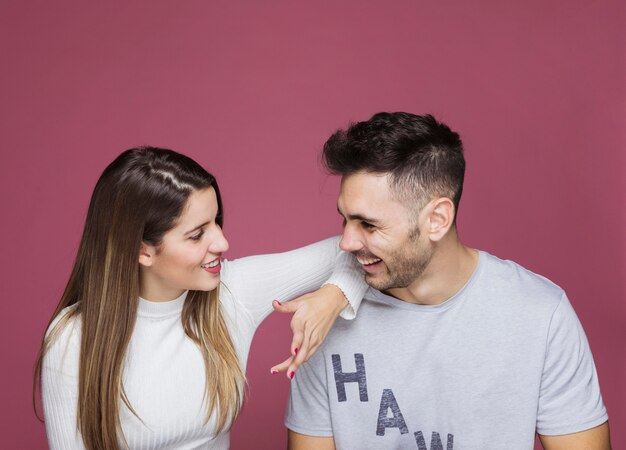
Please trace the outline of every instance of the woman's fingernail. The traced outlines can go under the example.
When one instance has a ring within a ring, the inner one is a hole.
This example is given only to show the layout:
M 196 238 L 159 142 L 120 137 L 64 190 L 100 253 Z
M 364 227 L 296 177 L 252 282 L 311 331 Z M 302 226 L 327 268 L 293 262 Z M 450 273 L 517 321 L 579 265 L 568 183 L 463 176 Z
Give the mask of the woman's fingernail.
M 293 371 L 292 370 L 289 374 L 289 378 L 292 379 L 294 378 L 295 372 Z
M 298 350 L 297 346 L 295 349 L 294 347 L 294 352 L 297 356 Z
M 271 369 L 270 372 L 272 375 L 279 373 L 278 372 L 277 370 L 273 369 Z

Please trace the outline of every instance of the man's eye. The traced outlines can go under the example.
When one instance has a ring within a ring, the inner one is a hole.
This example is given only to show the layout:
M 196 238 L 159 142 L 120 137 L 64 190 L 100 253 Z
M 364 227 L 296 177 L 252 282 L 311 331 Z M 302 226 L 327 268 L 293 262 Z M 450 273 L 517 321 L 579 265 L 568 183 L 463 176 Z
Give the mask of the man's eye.
M 367 222 L 361 222 L 363 228 L 368 229 L 373 229 L 374 227 L 375 226 Z
M 189 240 L 190 239 L 194 241 L 199 241 L 203 235 L 204 234 L 204 230 L 201 230 L 200 232 L 195 235 L 191 236 L 190 236 Z

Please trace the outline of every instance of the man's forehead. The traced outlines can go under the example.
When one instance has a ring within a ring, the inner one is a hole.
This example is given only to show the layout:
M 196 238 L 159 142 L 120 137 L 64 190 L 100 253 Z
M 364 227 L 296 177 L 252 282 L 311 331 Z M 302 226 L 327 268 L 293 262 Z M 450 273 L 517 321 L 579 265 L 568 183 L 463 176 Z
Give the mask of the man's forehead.
M 388 172 L 377 172 L 363 171 L 359 171 L 346 175 L 342 175 L 342 183 L 348 180 L 369 180 L 370 182 L 374 182 L 387 183 L 390 178 L 392 174 Z
M 392 193 L 389 183 L 389 175 L 385 174 L 377 174 L 361 172 L 356 174 L 345 176 L 342 179 L 340 192 L 337 204 L 339 212 L 346 217 L 351 216 L 356 216 L 369 217 L 373 219 L 379 216 L 386 216 L 390 209 L 405 209 L 403 205 L 399 203 Z
M 352 174 L 343 176 L 341 180 L 341 193 L 356 194 L 358 193 L 363 195 L 370 196 L 390 194 L 390 174 L 383 174 L 367 172 L 359 172 Z

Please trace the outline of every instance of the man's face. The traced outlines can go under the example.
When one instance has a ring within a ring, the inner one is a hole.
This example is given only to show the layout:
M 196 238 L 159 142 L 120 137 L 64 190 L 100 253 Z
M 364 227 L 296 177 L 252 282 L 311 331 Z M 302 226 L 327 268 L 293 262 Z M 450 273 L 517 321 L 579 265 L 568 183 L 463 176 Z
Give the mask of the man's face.
M 417 212 L 406 207 L 395 199 L 389 185 L 389 175 L 361 172 L 343 178 L 338 203 L 338 211 L 344 218 L 344 229 L 340 245 L 341 249 L 354 254 L 365 271 L 366 282 L 371 286 L 382 291 L 397 288 L 405 288 L 418 279 L 430 261 L 432 254 L 432 243 L 425 237 L 420 234 Z

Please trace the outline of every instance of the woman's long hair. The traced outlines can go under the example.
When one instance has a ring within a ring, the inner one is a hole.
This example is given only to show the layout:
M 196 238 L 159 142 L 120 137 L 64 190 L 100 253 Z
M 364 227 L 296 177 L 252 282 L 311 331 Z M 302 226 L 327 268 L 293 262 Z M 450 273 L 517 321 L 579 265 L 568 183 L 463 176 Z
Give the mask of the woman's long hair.
M 165 233 L 174 226 L 192 192 L 213 187 L 217 195 L 218 209 L 217 224 L 223 225 L 223 212 L 220 194 L 215 178 L 192 159 L 170 150 L 144 147 L 127 150 L 117 157 L 104 171 L 97 183 L 92 196 L 77 256 L 66 288 L 48 326 L 69 306 L 73 306 L 44 337 L 35 365 L 34 392 L 41 388 L 42 363 L 47 350 L 71 319 L 80 318 L 82 329 L 80 346 L 77 424 L 87 449 L 119 450 L 121 441 L 125 443 L 120 420 L 120 400 L 136 415 L 124 392 L 122 381 L 124 360 L 136 320 L 139 291 L 139 252 L 142 241 L 158 248 Z M 220 308 L 218 288 L 210 292 L 190 291 L 186 298 L 181 317 L 184 332 L 198 345 L 205 360 L 207 420 L 215 414 L 218 432 L 230 426 L 240 411 L 244 395 L 245 377 Z

